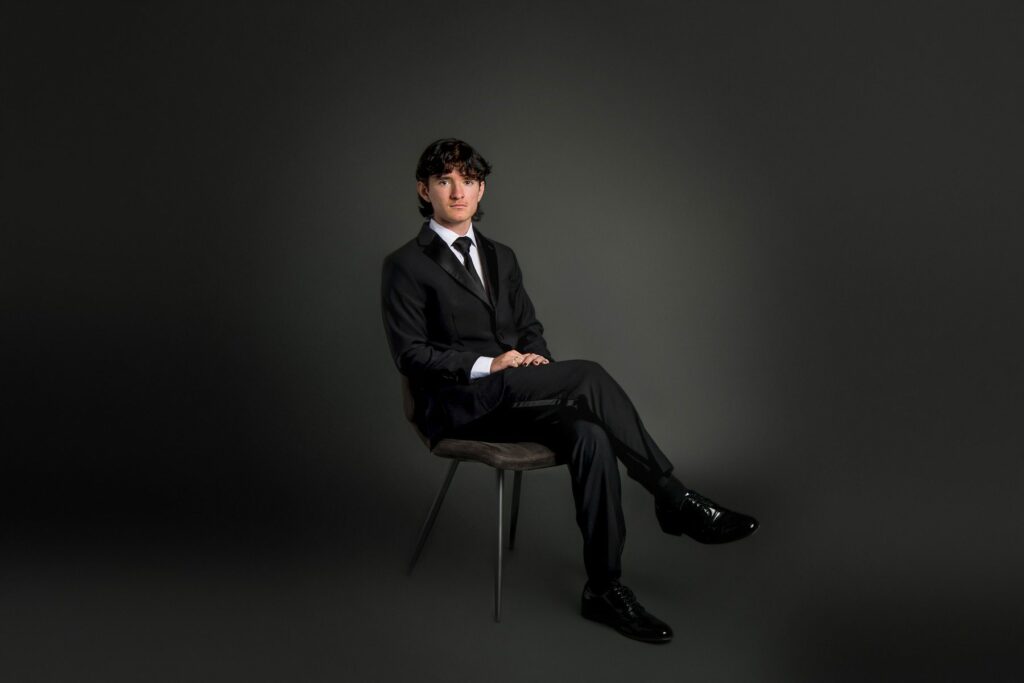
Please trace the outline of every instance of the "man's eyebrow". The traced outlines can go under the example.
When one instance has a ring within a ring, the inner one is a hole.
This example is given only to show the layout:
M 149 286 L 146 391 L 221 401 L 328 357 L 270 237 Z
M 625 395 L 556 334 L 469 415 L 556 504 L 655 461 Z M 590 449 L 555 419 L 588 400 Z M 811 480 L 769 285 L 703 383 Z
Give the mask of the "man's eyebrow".
M 454 176 L 450 174 L 444 174 L 436 176 L 439 180 L 444 179 L 453 179 Z M 464 180 L 469 180 L 478 181 L 479 179 L 474 177 L 468 176 L 463 176 Z

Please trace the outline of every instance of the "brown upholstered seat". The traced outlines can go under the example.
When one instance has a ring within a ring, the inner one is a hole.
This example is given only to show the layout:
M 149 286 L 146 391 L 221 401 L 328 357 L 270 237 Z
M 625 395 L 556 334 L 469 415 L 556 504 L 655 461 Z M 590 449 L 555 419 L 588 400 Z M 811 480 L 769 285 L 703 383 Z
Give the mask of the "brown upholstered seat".
M 542 444 L 530 442 L 499 443 L 457 439 L 443 439 L 433 449 L 432 454 L 442 457 L 477 461 L 499 469 L 518 471 L 544 468 L 558 465 L 555 453 Z

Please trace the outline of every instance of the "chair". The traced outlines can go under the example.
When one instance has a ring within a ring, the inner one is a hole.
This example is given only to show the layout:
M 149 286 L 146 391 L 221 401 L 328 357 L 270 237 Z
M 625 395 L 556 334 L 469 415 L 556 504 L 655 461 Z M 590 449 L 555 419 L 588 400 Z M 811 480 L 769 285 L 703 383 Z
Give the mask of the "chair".
M 414 568 L 433 526 L 442 503 L 459 464 L 466 460 L 478 462 L 496 469 L 497 516 L 497 534 L 494 594 L 494 620 L 500 623 L 504 535 L 503 522 L 505 470 L 514 471 L 514 476 L 508 546 L 510 552 L 514 547 L 522 485 L 523 471 L 552 467 L 560 464 L 555 453 L 542 444 L 529 442 L 497 443 L 460 439 L 441 439 L 431 451 L 436 456 L 452 459 L 441 487 L 434 500 L 422 528 L 408 568 L 410 575 Z M 401 375 L 404 413 L 420 440 L 429 448 L 429 442 L 413 421 L 414 403 L 407 376 Z

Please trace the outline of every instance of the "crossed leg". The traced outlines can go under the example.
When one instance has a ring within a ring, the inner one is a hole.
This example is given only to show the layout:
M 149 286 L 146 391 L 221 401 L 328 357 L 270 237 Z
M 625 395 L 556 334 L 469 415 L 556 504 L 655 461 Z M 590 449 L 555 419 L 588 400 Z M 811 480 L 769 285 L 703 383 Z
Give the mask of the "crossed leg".
M 598 363 L 585 360 L 566 360 L 543 365 L 502 370 L 503 394 L 499 408 L 479 419 L 455 430 L 448 436 L 493 441 L 535 441 L 549 446 L 567 463 L 571 475 L 577 522 L 584 540 L 584 559 L 589 579 L 597 586 L 621 577 L 621 556 L 625 538 L 625 525 L 621 505 L 621 486 L 617 463 L 623 462 L 629 475 L 654 494 L 658 479 L 670 473 L 673 466 L 646 431 L 632 403 L 622 388 Z

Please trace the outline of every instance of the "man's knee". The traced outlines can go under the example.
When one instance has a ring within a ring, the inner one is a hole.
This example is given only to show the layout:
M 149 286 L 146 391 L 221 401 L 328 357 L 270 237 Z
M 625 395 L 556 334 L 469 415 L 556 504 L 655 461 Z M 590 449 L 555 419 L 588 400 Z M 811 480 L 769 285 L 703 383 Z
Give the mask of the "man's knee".
M 609 378 L 609 374 L 601 364 L 595 361 L 584 359 L 575 359 L 566 361 L 560 361 L 560 363 L 567 364 L 571 364 L 574 375 L 579 383 L 594 382 L 599 382 Z
M 605 372 L 604 368 L 599 362 L 587 359 L 578 359 L 574 362 L 576 363 L 587 372 Z

